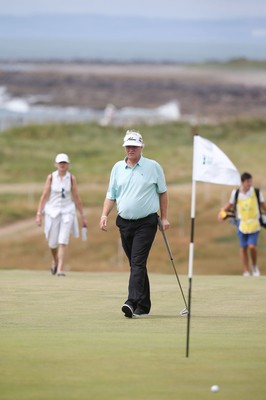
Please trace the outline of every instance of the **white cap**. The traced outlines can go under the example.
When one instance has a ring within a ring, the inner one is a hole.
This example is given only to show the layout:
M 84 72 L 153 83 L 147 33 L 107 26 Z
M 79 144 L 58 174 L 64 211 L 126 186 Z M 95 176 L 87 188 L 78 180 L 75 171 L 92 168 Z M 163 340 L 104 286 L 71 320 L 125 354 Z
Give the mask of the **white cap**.
M 133 146 L 144 147 L 144 145 L 142 137 L 140 133 L 135 131 L 132 131 L 128 130 L 125 135 L 124 140 L 123 147 L 128 146 Z
M 55 161 L 56 163 L 65 162 L 69 164 L 70 162 L 67 154 L 63 153 L 60 153 L 59 155 L 58 153 L 55 159 Z

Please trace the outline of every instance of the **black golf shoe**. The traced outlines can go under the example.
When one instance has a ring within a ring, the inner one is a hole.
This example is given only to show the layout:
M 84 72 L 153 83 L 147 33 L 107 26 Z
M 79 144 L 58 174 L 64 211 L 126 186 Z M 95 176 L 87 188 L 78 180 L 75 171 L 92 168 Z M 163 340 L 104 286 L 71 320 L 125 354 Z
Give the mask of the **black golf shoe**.
M 134 317 L 133 316 L 134 311 L 132 307 L 129 305 L 125 303 L 122 307 L 122 311 L 125 315 L 125 317 L 130 318 Z

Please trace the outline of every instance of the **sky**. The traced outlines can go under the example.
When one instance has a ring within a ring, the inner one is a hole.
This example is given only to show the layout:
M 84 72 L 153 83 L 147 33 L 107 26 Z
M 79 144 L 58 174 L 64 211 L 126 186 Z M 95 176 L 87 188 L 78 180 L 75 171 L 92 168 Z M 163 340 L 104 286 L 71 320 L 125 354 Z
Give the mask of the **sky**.
M 0 0 L 0 14 L 19 15 L 61 13 L 79 13 L 113 15 L 131 15 L 147 17 L 180 18 L 185 19 L 189 18 L 196 19 L 214 19 L 221 18 L 250 17 L 257 16 L 266 17 L 266 0 L 133 0 L 37 0 Z

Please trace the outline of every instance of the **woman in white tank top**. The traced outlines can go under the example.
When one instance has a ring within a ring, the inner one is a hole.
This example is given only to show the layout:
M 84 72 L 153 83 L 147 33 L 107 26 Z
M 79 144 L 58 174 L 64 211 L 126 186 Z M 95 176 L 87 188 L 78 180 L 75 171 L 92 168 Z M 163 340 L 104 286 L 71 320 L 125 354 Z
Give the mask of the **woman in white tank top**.
M 75 237 L 79 237 L 79 230 L 78 221 L 76 213 L 76 208 L 78 209 L 82 222 L 82 226 L 87 227 L 87 221 L 84 215 L 82 203 L 78 191 L 75 177 L 69 171 L 69 166 L 70 162 L 67 154 L 61 153 L 56 156 L 55 161 L 56 171 L 48 175 L 40 200 L 36 216 L 36 222 L 38 226 L 42 226 L 42 215 L 45 215 L 44 230 L 52 256 L 52 264 L 51 271 L 53 275 L 61 276 L 65 276 L 64 268 L 66 248 L 69 243 L 69 239 L 71 234 Z

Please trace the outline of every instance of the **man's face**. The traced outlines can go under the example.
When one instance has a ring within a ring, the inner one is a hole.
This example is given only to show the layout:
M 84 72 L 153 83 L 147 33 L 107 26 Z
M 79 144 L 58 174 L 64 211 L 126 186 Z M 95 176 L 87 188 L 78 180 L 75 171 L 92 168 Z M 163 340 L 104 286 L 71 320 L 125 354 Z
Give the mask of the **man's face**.
M 142 151 L 142 147 L 140 146 L 125 146 L 125 149 L 127 157 L 130 161 L 138 161 L 140 159 Z
M 242 182 L 242 186 L 244 191 L 248 191 L 252 185 L 252 179 L 248 179 Z

